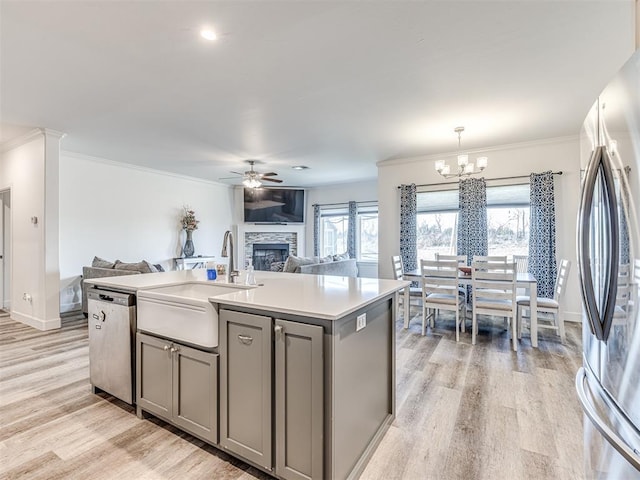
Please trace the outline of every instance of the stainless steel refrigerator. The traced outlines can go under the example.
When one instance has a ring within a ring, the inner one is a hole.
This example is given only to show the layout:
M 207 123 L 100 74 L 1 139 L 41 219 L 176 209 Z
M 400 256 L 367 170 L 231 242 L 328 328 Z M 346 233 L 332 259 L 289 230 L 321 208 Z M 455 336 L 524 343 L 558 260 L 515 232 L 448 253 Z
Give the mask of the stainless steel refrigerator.
M 636 51 L 615 78 L 609 83 L 590 110 L 581 132 L 581 159 L 582 191 L 578 222 L 578 260 L 583 306 L 583 366 L 576 376 L 576 388 L 584 410 L 585 478 L 640 479 L 640 316 L 639 312 L 640 248 L 640 51 Z

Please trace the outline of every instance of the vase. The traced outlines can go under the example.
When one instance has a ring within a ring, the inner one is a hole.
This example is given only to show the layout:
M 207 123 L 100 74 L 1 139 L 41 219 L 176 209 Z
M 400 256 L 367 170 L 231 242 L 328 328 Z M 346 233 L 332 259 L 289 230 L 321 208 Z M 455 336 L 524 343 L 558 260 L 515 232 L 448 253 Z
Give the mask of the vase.
M 192 237 L 192 230 L 186 230 L 186 233 L 187 237 L 184 245 L 183 252 L 184 257 L 193 257 L 195 251 L 193 242 Z

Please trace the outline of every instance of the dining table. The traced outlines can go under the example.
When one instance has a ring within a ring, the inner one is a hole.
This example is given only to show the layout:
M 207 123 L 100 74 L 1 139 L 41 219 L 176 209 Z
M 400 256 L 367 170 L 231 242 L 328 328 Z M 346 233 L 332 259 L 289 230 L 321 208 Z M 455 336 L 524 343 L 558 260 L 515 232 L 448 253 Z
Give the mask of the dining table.
M 517 272 L 516 285 L 519 288 L 524 288 L 528 290 L 530 298 L 530 329 L 531 343 L 534 348 L 538 348 L 537 307 L 537 280 L 531 273 L 523 272 Z M 408 328 L 410 319 L 409 312 L 410 286 L 404 288 L 404 329 Z M 421 283 L 422 276 L 419 268 L 418 269 L 408 270 L 403 272 L 403 279 L 409 281 L 413 281 Z M 472 275 L 461 272 L 459 276 L 459 285 L 468 286 L 472 285 Z M 425 316 L 424 308 L 421 315 Z

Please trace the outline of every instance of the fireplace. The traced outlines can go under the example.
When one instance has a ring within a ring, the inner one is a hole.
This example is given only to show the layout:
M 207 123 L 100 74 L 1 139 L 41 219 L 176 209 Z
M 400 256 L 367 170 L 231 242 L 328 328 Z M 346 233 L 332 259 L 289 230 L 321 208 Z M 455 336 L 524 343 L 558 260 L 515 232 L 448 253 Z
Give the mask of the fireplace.
M 284 262 L 289 255 L 289 244 L 285 243 L 254 243 L 253 246 L 252 262 L 255 270 L 266 271 L 270 271 L 272 262 Z

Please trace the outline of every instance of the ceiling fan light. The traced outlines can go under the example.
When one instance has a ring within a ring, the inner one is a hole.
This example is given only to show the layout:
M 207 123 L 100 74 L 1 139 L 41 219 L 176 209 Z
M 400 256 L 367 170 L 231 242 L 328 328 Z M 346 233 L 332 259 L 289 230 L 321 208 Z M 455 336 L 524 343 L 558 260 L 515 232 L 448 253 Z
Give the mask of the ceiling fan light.
M 262 184 L 258 179 L 254 178 L 245 178 L 242 183 L 245 187 L 250 188 L 257 188 L 261 186 Z

